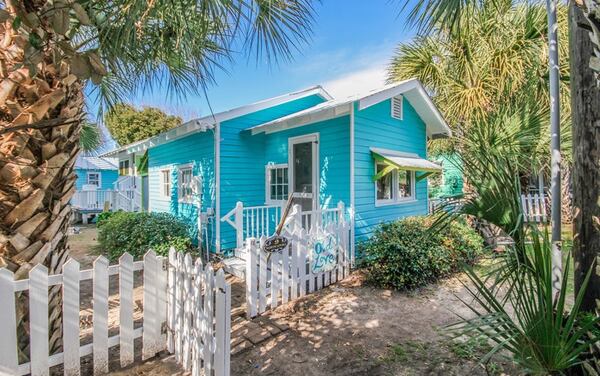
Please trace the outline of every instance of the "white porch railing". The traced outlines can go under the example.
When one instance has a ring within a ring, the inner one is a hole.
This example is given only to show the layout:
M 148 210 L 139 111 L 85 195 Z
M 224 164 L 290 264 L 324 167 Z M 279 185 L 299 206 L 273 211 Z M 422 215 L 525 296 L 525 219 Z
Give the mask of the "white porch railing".
M 126 175 L 128 176 L 120 176 L 113 184 L 114 190 L 121 191 L 135 190 L 139 190 L 141 185 L 141 180 L 139 176 L 132 176 Z
M 71 204 L 75 208 L 86 210 L 103 210 L 106 202 L 109 206 L 109 209 L 113 209 L 117 192 L 112 190 L 79 190 L 81 191 L 76 191 L 72 198 Z
M 272 205 L 254 206 L 244 207 L 242 202 L 237 202 L 235 207 L 221 218 L 221 222 L 226 222 L 236 229 L 236 249 L 242 249 L 244 246 L 244 239 L 249 238 L 259 238 L 262 236 L 272 236 L 281 218 L 281 214 L 283 210 L 282 206 Z M 317 223 L 323 226 L 332 223 L 338 223 L 340 216 L 345 215 L 345 206 L 341 200 L 335 208 L 327 208 L 300 212 L 302 227 L 308 231 Z
M 526 222 L 546 223 L 548 219 L 546 207 L 549 198 L 544 195 L 534 194 L 521 194 L 521 202 L 523 210 L 524 220 Z
M 131 189 L 129 190 L 118 191 L 112 190 L 80 190 L 75 192 L 71 200 L 72 205 L 75 209 L 84 210 L 104 210 L 106 202 L 109 210 L 138 211 L 140 210 L 141 199 L 140 194 L 137 190 Z

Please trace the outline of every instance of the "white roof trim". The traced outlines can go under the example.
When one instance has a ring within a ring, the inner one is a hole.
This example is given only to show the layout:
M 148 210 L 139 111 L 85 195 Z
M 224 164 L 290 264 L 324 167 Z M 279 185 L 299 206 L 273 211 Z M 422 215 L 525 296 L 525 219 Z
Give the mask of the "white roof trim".
M 388 85 L 373 91 L 366 95 L 350 97 L 344 100 L 332 100 L 295 113 L 248 129 L 252 134 L 269 133 L 313 123 L 315 118 L 320 121 L 344 115 L 349 112 L 350 107 L 354 102 L 358 102 L 358 109 L 362 110 L 388 99 L 402 94 L 411 104 L 426 124 L 428 135 L 441 134 L 451 135 L 451 130 L 417 78 Z
M 320 86 L 314 86 L 309 88 L 275 97 L 215 114 L 192 120 L 185 123 L 175 128 L 152 137 L 124 146 L 103 154 L 103 157 L 117 156 L 120 152 L 131 153 L 142 152 L 149 148 L 157 146 L 186 136 L 199 131 L 202 132 L 214 128 L 215 124 L 239 117 L 275 106 L 291 101 L 314 95 L 318 95 L 327 101 L 332 100 L 331 95 Z

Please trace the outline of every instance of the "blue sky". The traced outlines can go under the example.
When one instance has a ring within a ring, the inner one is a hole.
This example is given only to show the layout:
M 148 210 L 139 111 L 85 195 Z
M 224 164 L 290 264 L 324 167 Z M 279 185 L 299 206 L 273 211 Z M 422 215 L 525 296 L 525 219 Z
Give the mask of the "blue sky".
M 314 85 L 320 84 L 335 97 L 343 97 L 384 85 L 386 67 L 398 42 L 409 40 L 414 34 L 413 28 L 407 25 L 404 14 L 400 14 L 399 1 L 383 0 L 324 0 L 315 4 L 316 16 L 311 40 L 296 53 L 293 61 L 270 66 L 240 54 L 226 68 L 226 72 L 220 71 L 216 73 L 216 83 L 208 88 L 208 98 L 214 111 L 218 112 Z M 170 114 L 177 114 L 186 120 L 210 114 L 205 96 L 190 96 L 181 100 L 169 100 L 163 92 L 158 90 L 133 98 L 132 104 L 139 106 L 155 106 Z

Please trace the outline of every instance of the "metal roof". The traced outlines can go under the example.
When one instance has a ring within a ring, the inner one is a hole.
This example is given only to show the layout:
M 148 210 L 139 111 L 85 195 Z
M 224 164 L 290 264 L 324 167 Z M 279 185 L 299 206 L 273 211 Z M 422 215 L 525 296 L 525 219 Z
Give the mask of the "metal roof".
M 175 128 L 157 135 L 116 149 L 103 154 L 102 157 L 112 157 L 116 156 L 121 152 L 133 153 L 134 152 L 141 152 L 149 148 L 184 137 L 195 132 L 202 132 L 214 128 L 215 124 L 281 104 L 313 95 L 318 95 L 327 101 L 333 98 L 322 87 L 317 85 L 309 88 L 290 93 L 260 101 L 255 103 L 239 107 L 212 115 L 207 116 L 189 121 Z
M 75 163 L 75 168 L 79 169 L 100 170 L 118 170 L 118 160 L 114 158 L 88 157 L 84 156 L 79 156 Z
M 330 100 L 307 109 L 246 129 L 254 134 L 292 128 L 349 114 L 352 103 L 358 102 L 358 109 L 362 110 L 383 101 L 402 94 L 415 109 L 426 125 L 428 135 L 451 135 L 451 130 L 418 79 L 411 79 L 384 86 L 366 93 L 352 96 L 344 99 Z

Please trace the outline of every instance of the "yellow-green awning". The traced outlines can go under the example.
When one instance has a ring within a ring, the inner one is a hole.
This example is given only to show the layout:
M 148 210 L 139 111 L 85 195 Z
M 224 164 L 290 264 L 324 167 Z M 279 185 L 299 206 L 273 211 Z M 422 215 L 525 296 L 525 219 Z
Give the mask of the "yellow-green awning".
M 426 174 L 419 177 L 419 180 L 432 173 L 441 172 L 443 168 L 437 164 L 420 157 L 418 155 L 391 150 L 378 148 L 372 148 L 370 149 L 374 159 L 387 165 L 387 167 L 378 174 L 374 176 L 373 180 L 377 180 L 391 171 L 395 169 L 399 169 L 413 171 L 425 172 Z

